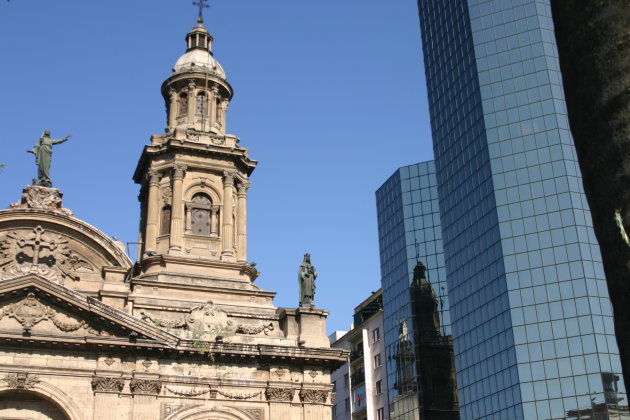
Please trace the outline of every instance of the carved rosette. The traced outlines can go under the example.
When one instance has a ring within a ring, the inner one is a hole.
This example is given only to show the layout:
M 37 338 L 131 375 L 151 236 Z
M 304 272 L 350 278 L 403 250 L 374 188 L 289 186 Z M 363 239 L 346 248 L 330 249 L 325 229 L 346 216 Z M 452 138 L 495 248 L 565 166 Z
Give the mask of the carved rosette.
M 122 378 L 110 377 L 93 377 L 92 382 L 92 386 L 95 392 L 122 392 L 124 385 L 124 381 Z
M 130 389 L 133 394 L 150 395 L 159 395 L 162 386 L 160 381 L 156 380 L 134 379 L 130 383 Z
M 35 387 L 40 381 L 40 380 L 37 376 L 26 373 L 16 373 L 10 374 L 1 379 L 7 383 L 8 388 L 21 389 L 31 389 Z
M 172 198 L 172 188 L 169 186 L 165 186 L 162 190 L 162 199 L 165 205 L 166 204 L 171 204 Z
M 294 390 L 290 388 L 268 387 L 265 393 L 268 401 L 283 402 L 290 402 L 293 400 Z
M 313 403 L 322 404 L 326 403 L 328 395 L 328 391 L 323 390 L 305 389 L 300 390 L 300 401 L 307 403 Z

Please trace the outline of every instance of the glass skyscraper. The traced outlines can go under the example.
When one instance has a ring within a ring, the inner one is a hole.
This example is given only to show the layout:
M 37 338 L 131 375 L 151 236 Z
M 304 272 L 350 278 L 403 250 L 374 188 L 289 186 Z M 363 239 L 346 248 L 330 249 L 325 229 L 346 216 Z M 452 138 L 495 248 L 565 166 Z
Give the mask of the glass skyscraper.
M 419 0 L 419 7 L 445 259 L 458 386 L 462 419 L 527 419 L 627 418 L 627 402 L 613 326 L 612 312 L 600 256 L 567 118 L 549 0 Z M 385 264 L 392 279 L 402 276 L 407 267 L 402 265 L 406 243 L 389 250 L 392 262 Z M 383 284 L 384 297 L 396 295 Z
M 410 298 L 410 289 L 414 268 L 419 259 L 427 268 L 426 275 L 440 301 L 440 315 L 443 335 L 450 335 L 447 290 L 443 259 L 439 208 L 434 163 L 430 161 L 403 167 L 397 170 L 376 192 L 379 244 L 383 298 L 386 353 L 389 391 L 390 420 L 415 420 L 420 418 L 420 387 L 414 351 L 413 320 Z

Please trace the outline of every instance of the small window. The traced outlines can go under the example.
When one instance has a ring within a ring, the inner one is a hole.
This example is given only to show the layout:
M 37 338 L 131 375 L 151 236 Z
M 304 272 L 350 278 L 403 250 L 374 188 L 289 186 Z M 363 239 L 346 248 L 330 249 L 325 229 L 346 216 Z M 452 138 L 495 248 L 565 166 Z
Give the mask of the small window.
M 382 389 L 382 380 L 378 380 L 376 383 L 376 393 L 377 395 L 382 394 L 383 390 Z
M 374 368 L 378 368 L 382 366 L 382 360 L 381 353 L 380 353 L 374 356 Z
M 196 101 L 196 114 L 200 114 L 204 115 L 207 114 L 207 101 L 206 96 L 204 92 L 200 92 L 197 94 Z
M 188 98 L 187 94 L 181 94 L 179 98 L 179 104 L 178 115 L 180 116 L 185 115 L 187 114 L 188 102 Z
M 210 235 L 212 230 L 211 223 L 211 209 L 212 203 L 209 197 L 206 194 L 200 193 L 194 195 L 192 199 L 191 220 L 191 229 L 194 234 L 199 235 Z
M 344 374 L 344 386 L 348 386 L 349 384 L 349 374 Z
M 160 235 L 169 235 L 170 233 L 171 219 L 171 207 L 169 206 L 165 206 L 167 207 L 162 208 L 161 216 L 160 229 Z
M 345 411 L 349 411 L 350 409 L 350 399 L 348 398 L 346 398 L 344 402 L 345 410 Z
M 377 328 L 372 331 L 373 338 L 373 342 L 377 342 L 380 341 L 380 328 Z
M 332 416 L 335 417 L 337 416 L 337 405 L 333 405 L 332 410 Z
M 336 381 L 333 381 L 333 387 L 332 392 L 336 392 Z
M 379 408 L 377 411 L 377 420 L 384 420 L 384 408 Z

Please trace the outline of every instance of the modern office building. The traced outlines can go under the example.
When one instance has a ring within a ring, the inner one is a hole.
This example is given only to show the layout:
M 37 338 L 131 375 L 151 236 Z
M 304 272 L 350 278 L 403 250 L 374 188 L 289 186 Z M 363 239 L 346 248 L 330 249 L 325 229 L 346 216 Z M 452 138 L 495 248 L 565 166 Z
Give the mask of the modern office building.
M 336 395 L 332 411 L 333 420 L 385 420 L 388 412 L 387 383 L 387 377 L 385 363 L 385 347 L 383 337 L 383 310 L 382 293 L 379 289 L 355 308 L 354 313 L 353 327 L 350 331 L 344 334 L 335 333 L 330 335 L 331 347 L 351 351 L 347 362 L 332 374 L 333 389 Z
M 419 7 L 445 260 L 462 419 L 575 419 L 606 410 L 611 418 L 622 418 L 627 412 L 626 390 L 623 383 L 608 292 L 567 117 L 549 0 L 418 0 Z M 403 259 L 394 255 L 392 266 Z
M 439 418 L 429 412 L 434 408 L 446 408 L 439 398 L 433 398 L 427 389 L 423 390 L 423 367 L 432 364 L 426 361 L 426 356 L 437 348 L 434 341 L 423 339 L 422 311 L 413 303 L 421 300 L 413 287 L 415 270 L 420 260 L 428 269 L 422 276 L 430 285 L 436 301 L 436 318 L 441 319 L 437 333 L 443 341 L 450 334 L 448 300 L 442 248 L 440 221 L 434 162 L 426 162 L 399 168 L 376 192 L 384 315 L 384 322 L 389 392 L 390 420 Z M 446 409 L 450 413 L 456 404 L 456 395 Z M 450 342 L 441 349 L 450 355 Z M 450 394 L 455 394 L 453 383 Z

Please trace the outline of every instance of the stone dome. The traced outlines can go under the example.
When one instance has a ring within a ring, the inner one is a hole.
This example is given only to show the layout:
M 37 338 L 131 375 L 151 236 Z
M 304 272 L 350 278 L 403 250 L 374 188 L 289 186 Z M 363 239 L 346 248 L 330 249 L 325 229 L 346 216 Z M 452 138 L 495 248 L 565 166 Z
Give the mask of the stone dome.
M 191 49 L 181 56 L 177 61 L 173 69 L 173 73 L 192 72 L 196 71 L 201 72 L 209 71 L 210 74 L 213 74 L 221 78 L 226 79 L 226 75 L 224 70 L 222 67 L 209 51 L 202 49 Z

